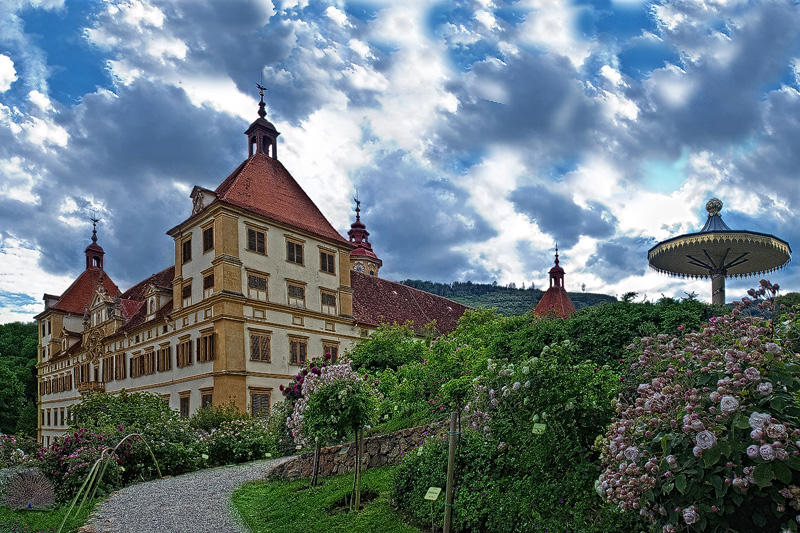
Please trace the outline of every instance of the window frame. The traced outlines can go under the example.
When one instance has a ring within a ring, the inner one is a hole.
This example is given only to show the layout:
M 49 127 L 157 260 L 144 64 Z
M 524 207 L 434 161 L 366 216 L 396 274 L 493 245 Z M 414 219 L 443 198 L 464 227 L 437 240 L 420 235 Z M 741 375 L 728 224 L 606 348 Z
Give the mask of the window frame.
M 249 298 L 261 301 L 269 301 L 269 274 L 258 271 L 246 269 L 246 274 L 247 294 Z M 264 289 L 255 288 L 251 287 L 250 280 L 251 277 L 264 280 Z
M 204 254 L 214 249 L 214 230 L 213 221 L 212 221 L 201 228 L 202 232 L 202 251 Z
M 306 283 L 299 281 L 286 279 L 287 287 L 286 291 L 287 299 L 287 305 L 295 307 L 306 308 Z M 292 288 L 298 289 L 302 291 L 302 298 L 297 297 L 290 294 Z
M 261 417 L 269 415 L 271 408 L 271 389 L 265 388 L 250 388 L 250 413 L 252 417 Z M 263 403 L 257 411 L 255 397 L 259 396 L 259 403 L 263 402 L 264 396 L 266 399 L 266 408 L 263 408 Z
M 254 226 L 249 224 L 245 224 L 245 250 L 261 255 L 267 255 L 267 229 L 265 228 Z M 262 239 L 261 245 L 263 249 L 259 250 L 259 235 Z M 251 242 L 250 237 L 252 232 L 253 236 L 253 248 L 250 247 Z
M 215 280 L 214 275 L 214 271 L 212 270 L 203 273 L 203 299 L 210 297 L 214 292 Z
M 324 273 L 336 276 L 336 252 L 332 250 L 320 248 L 319 250 L 320 258 L 320 271 Z
M 270 363 L 271 361 L 271 338 L 272 334 L 270 331 L 254 330 L 249 330 L 250 344 L 250 360 L 259 362 Z M 258 357 L 256 357 L 255 351 L 253 348 L 255 344 L 254 343 L 257 338 L 258 340 Z M 264 348 L 266 345 L 266 357 L 264 357 Z
M 181 252 L 182 264 L 186 264 L 192 260 L 192 247 L 191 245 L 192 241 L 192 237 L 190 236 L 181 241 Z
M 320 291 L 320 308 L 321 312 L 325 314 L 334 316 L 338 316 L 338 300 L 337 293 L 334 291 L 322 289 Z M 333 306 L 325 303 L 325 296 L 334 298 Z
M 308 337 L 289 336 L 289 364 L 295 366 L 301 366 L 305 365 L 308 359 Z
M 305 266 L 305 262 L 304 241 L 299 239 L 287 236 L 286 239 L 286 261 L 299 266 Z M 299 262 L 298 259 L 298 248 L 299 250 Z
M 215 357 L 215 340 L 216 336 L 212 328 L 211 330 L 205 330 L 200 332 L 200 336 L 197 340 L 197 363 L 214 361 Z

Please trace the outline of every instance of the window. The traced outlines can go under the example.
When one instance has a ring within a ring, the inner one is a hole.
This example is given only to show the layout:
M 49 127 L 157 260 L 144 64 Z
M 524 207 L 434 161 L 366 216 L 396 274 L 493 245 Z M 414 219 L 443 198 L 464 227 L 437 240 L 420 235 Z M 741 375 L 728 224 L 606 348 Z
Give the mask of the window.
M 328 314 L 335 315 L 337 314 L 336 303 L 336 295 L 332 293 L 322 292 L 321 295 L 321 308 L 322 312 Z
M 303 245 L 299 243 L 291 241 L 287 241 L 287 261 L 295 263 L 303 266 Z
M 267 279 L 265 275 L 253 274 L 248 274 L 247 278 L 248 282 L 248 297 L 264 301 L 268 301 Z
M 114 359 L 113 355 L 108 357 L 104 357 L 103 362 L 103 382 L 109 382 L 114 380 Z M 64 388 L 66 391 L 66 381 L 64 384 Z
M 270 353 L 270 336 L 267 334 L 263 334 L 251 333 L 250 338 L 250 342 L 251 350 L 250 359 L 256 361 L 270 362 L 271 358 Z
M 255 252 L 262 254 L 266 254 L 265 241 L 265 232 L 261 231 L 251 228 L 247 228 L 247 250 Z
M 324 340 L 323 345 L 323 354 L 330 354 L 330 363 L 336 363 L 338 360 L 338 344 L 329 342 Z
M 180 406 L 180 416 L 185 418 L 189 416 L 190 403 L 190 399 L 189 394 L 181 394 L 179 406 Z
M 171 370 L 171 345 L 161 346 L 157 351 L 157 370 L 160 372 L 168 371 Z
M 303 339 L 290 339 L 290 364 L 300 365 L 305 364 L 307 351 L 307 340 Z
M 127 369 L 126 360 L 126 353 L 115 354 L 115 375 L 116 379 L 120 380 L 126 378 L 126 367 Z
M 203 252 L 205 253 L 214 248 L 214 240 L 213 225 L 203 229 Z
M 192 294 L 191 279 L 190 281 L 185 282 L 181 290 L 181 294 L 183 302 L 184 307 L 191 305 L 192 301 L 191 302 Z
M 208 390 L 201 390 L 201 408 L 209 407 L 213 405 L 213 392 Z
M 320 251 L 320 270 L 331 274 L 335 274 L 334 257 L 336 257 L 332 254 L 324 251 Z
M 155 351 L 152 350 L 144 354 L 144 366 L 143 373 L 146 375 L 150 375 L 155 373 L 156 367 L 156 356 Z
M 301 307 L 305 307 L 305 287 L 300 285 L 289 283 L 288 286 L 288 301 L 289 305 L 297 306 Z
M 198 362 L 214 361 L 214 339 L 215 335 L 212 331 L 204 334 L 198 339 L 197 346 L 198 353 L 197 358 Z
M 134 354 L 130 361 L 130 378 L 137 378 L 145 374 L 145 355 L 140 353 L 141 354 Z
M 270 394 L 265 391 L 254 392 L 254 390 L 251 394 L 251 415 L 254 417 L 268 416 L 270 408 Z
M 192 364 L 192 339 L 187 339 L 180 342 L 177 346 L 177 352 L 176 363 L 177 367 L 184 367 Z
M 213 294 L 214 282 L 214 274 L 212 273 L 203 277 L 203 297 L 206 298 Z
M 192 259 L 191 248 L 191 237 L 182 242 L 182 262 L 185 263 Z

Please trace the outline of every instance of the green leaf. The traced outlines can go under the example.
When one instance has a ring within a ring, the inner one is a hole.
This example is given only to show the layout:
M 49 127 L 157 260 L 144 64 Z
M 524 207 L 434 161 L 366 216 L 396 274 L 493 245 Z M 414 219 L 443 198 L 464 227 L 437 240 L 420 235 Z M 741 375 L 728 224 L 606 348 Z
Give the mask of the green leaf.
M 783 398 L 777 396 L 771 400 L 770 403 L 770 408 L 774 410 L 780 412 L 784 410 L 785 403 Z
M 736 428 L 741 429 L 746 429 L 750 428 L 749 424 L 749 420 L 743 415 L 738 412 L 734 419 L 733 423 Z
M 766 517 L 764 517 L 762 513 L 757 511 L 752 514 L 752 519 L 755 524 L 760 527 L 764 527 L 766 525 L 767 521 Z
M 731 446 L 729 442 L 725 441 L 726 442 L 720 442 L 719 441 L 718 446 L 720 449 L 721 454 L 723 455 L 727 458 L 729 458 L 732 452 L 732 450 Z
M 776 478 L 785 484 L 789 484 L 792 480 L 792 474 L 791 470 L 787 465 L 780 461 L 776 461 L 772 463 L 772 469 L 774 474 Z
M 684 495 L 687 484 L 687 480 L 685 475 L 681 474 L 676 478 L 675 482 L 675 486 L 682 495 L 683 493 Z
M 759 488 L 762 488 L 772 481 L 774 474 L 770 464 L 768 463 L 756 465 L 753 473 L 755 481 Z
M 718 476 L 713 476 L 710 478 L 710 482 L 713 487 L 718 490 L 721 490 L 724 484 L 722 479 Z
M 665 483 L 662 487 L 662 494 L 668 494 L 674 487 L 674 483 L 670 482 L 669 483 Z
M 721 457 L 721 452 L 720 447 L 721 446 L 717 445 L 712 448 L 708 450 L 704 450 L 702 456 L 705 466 L 708 467 L 712 466 L 718 462 Z

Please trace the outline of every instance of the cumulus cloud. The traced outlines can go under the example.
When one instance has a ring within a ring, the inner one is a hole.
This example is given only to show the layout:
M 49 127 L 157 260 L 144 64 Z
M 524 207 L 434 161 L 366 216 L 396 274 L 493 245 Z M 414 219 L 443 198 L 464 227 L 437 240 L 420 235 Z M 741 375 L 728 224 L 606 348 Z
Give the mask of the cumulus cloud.
M 7 55 L 0 54 L 0 92 L 5 92 L 10 88 L 12 83 L 18 79 L 16 71 L 14 67 L 14 62 Z

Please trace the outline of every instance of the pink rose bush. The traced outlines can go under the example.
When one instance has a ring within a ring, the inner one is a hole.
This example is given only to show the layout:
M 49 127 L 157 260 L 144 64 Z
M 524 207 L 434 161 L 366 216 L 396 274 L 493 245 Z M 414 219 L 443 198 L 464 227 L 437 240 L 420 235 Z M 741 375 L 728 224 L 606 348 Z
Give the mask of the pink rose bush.
M 595 485 L 601 497 L 627 511 L 634 511 L 649 519 L 660 531 L 705 531 L 733 529 L 737 531 L 797 531 L 800 518 L 800 380 L 800 355 L 794 351 L 792 342 L 797 336 L 799 323 L 793 312 L 772 318 L 772 297 L 762 301 L 747 300 L 729 315 L 713 319 L 699 331 L 675 339 L 664 335 L 641 339 L 638 358 L 630 372 L 640 385 L 621 394 L 616 404 L 616 415 L 602 443 L 603 472 Z M 762 281 L 762 289 L 751 296 L 774 296 L 773 286 Z M 755 304 L 759 306 L 755 312 L 744 312 Z

